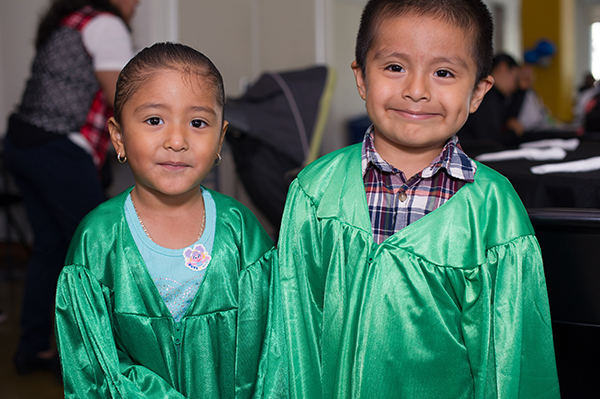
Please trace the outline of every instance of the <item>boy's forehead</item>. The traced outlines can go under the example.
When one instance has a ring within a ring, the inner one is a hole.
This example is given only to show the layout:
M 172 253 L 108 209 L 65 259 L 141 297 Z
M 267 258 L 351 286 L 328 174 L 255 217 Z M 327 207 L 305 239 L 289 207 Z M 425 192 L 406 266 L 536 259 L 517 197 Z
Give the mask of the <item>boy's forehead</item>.
M 474 50 L 475 40 L 472 30 L 451 23 L 439 17 L 431 15 L 422 15 L 408 14 L 402 15 L 381 17 L 374 31 L 373 39 L 368 58 L 376 59 L 380 57 L 398 54 L 398 49 L 404 48 L 407 41 L 422 38 L 424 29 L 434 42 L 450 44 L 453 46 L 437 46 L 438 55 L 434 55 L 430 48 L 422 48 L 436 58 L 449 58 L 456 62 L 465 63 L 476 62 Z M 451 49 L 456 47 L 464 49 L 464 57 L 459 58 L 455 55 L 450 55 Z M 410 29 L 416 27 L 422 29 Z

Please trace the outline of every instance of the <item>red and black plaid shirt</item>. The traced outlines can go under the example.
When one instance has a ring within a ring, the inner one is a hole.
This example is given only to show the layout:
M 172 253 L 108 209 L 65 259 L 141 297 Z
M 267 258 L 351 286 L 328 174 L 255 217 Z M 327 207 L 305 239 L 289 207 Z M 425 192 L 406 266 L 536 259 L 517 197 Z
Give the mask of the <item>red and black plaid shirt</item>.
M 476 169 L 476 165 L 461 149 L 456 135 L 449 139 L 439 156 L 435 158 L 429 166 L 419 173 L 407 179 L 402 171 L 398 170 L 382 159 L 375 149 L 373 142 L 373 126 L 368 129 L 363 141 L 362 156 L 362 168 L 367 200 L 375 242 L 380 243 L 398 231 L 438 208 L 450 198 L 462 187 L 469 182 L 473 182 Z

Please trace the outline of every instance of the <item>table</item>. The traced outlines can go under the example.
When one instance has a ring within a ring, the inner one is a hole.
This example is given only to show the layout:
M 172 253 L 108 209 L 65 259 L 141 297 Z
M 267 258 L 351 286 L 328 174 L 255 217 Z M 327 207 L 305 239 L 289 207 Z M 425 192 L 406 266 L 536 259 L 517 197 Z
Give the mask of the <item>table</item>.
M 582 173 L 552 173 L 540 175 L 533 174 L 530 170 L 532 166 L 544 164 L 574 161 L 589 158 L 600 155 L 600 138 L 596 135 L 584 135 L 578 148 L 573 151 L 568 151 L 565 159 L 557 161 L 533 161 L 520 159 L 515 160 L 483 162 L 488 166 L 497 171 L 509 179 L 524 204 L 526 208 L 557 207 L 580 208 L 600 208 L 600 170 Z

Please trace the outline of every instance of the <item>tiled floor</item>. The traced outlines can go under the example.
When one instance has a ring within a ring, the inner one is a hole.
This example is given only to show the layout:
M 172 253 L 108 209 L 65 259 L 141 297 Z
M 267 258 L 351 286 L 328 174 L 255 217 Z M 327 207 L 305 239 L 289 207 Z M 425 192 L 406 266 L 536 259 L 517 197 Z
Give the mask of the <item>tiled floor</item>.
M 11 264 L 5 255 L 4 245 L 0 245 L 0 308 L 8 314 L 8 320 L 0 325 L 0 399 L 53 399 L 64 398 L 62 385 L 58 383 L 51 372 L 38 372 L 23 376 L 17 374 L 13 368 L 12 359 L 18 338 L 19 330 L 19 315 L 21 296 L 24 278 L 26 256 L 24 251 L 16 250 Z M 12 271 L 7 271 L 12 263 Z

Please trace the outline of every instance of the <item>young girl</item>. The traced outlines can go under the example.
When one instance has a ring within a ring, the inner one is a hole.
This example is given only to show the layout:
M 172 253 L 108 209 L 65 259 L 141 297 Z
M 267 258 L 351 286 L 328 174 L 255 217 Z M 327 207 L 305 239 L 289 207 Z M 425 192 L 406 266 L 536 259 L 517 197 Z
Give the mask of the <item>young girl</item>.
M 201 181 L 221 159 L 220 151 L 227 125 L 223 119 L 224 93 L 221 75 L 209 59 L 193 49 L 180 44 L 160 43 L 143 50 L 132 59 L 119 75 L 115 100 L 115 116 L 108 121 L 111 138 L 120 162 L 128 162 L 135 178 L 135 186 L 98 207 L 83 220 L 74 237 L 59 281 L 56 303 L 57 337 L 67 397 L 185 398 L 277 397 L 286 395 L 280 390 L 285 378 L 278 336 L 271 327 L 277 321 L 274 310 L 275 254 L 272 242 L 249 210 L 231 198 L 200 186 Z

